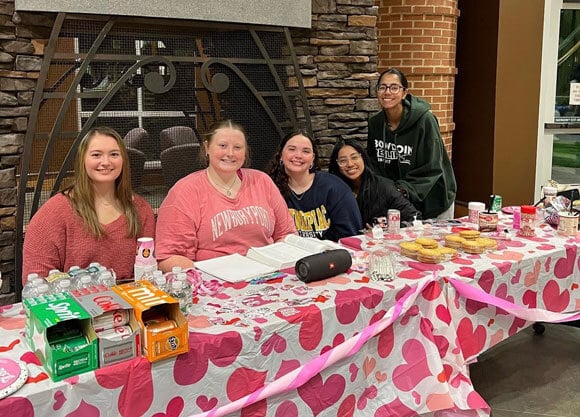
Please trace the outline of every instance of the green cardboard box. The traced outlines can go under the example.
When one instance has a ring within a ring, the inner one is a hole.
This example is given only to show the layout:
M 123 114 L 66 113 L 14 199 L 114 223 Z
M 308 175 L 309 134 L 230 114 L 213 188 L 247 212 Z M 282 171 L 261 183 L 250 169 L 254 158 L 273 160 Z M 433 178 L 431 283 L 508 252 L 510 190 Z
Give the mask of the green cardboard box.
M 36 354 L 46 371 L 55 382 L 66 378 L 96 369 L 98 365 L 98 343 L 91 326 L 91 316 L 76 300 L 66 293 L 61 293 L 24 300 L 25 309 L 28 309 L 28 316 L 26 324 L 26 331 L 28 342 L 32 351 Z M 67 339 L 67 334 L 78 331 L 82 336 L 77 338 L 74 345 L 68 341 L 58 342 L 51 345 L 51 341 L 57 340 L 55 335 L 61 335 L 63 339 Z M 85 338 L 83 343 L 81 337 Z

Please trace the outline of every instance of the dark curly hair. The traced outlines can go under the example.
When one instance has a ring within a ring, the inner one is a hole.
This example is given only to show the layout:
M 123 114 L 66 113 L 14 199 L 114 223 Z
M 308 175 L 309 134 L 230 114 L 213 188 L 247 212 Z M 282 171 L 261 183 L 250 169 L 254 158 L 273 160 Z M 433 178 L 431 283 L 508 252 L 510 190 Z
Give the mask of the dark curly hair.
M 287 200 L 290 196 L 290 188 L 288 184 L 289 177 L 285 170 L 281 160 L 282 151 L 289 140 L 295 136 L 302 135 L 310 140 L 314 154 L 314 159 L 312 165 L 308 172 L 314 172 L 320 169 L 318 162 L 318 152 L 316 144 L 312 137 L 306 132 L 303 130 L 299 129 L 291 132 L 284 137 L 279 144 L 276 152 L 268 164 L 266 170 L 280 191 L 283 197 Z

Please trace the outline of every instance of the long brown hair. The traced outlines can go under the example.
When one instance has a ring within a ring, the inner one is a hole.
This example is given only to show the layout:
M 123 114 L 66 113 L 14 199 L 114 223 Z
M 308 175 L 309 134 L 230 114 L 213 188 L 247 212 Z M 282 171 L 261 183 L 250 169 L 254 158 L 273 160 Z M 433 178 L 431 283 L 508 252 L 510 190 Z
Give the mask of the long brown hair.
M 115 139 L 119 147 L 123 165 L 120 175 L 115 181 L 115 195 L 127 220 L 127 237 L 137 237 L 141 230 L 141 223 L 133 199 L 133 194 L 131 186 L 130 168 L 128 154 L 122 138 L 115 130 L 108 127 L 98 127 L 92 129 L 84 136 L 79 145 L 74 163 L 75 169 L 73 184 L 63 191 L 70 201 L 75 211 L 82 219 L 89 232 L 98 239 L 104 236 L 104 231 L 98 219 L 95 207 L 94 189 L 85 167 L 85 157 L 91 140 L 98 134 Z

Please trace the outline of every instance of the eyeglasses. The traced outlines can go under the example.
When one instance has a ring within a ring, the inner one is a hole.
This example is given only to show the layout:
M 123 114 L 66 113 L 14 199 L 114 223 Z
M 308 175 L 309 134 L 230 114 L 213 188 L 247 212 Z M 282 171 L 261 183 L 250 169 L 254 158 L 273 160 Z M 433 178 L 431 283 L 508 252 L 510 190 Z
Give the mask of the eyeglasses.
M 346 157 L 337 159 L 337 163 L 339 167 L 346 167 L 349 163 L 349 161 L 354 163 L 358 162 L 361 158 L 361 154 L 359 153 L 355 153 L 357 154 L 353 154 L 349 157 Z
M 377 87 L 377 91 L 381 93 L 387 92 L 387 88 L 392 94 L 394 94 L 398 93 L 401 89 L 405 90 L 405 89 L 402 85 L 396 84 L 389 84 L 391 85 L 383 84 L 379 84 Z

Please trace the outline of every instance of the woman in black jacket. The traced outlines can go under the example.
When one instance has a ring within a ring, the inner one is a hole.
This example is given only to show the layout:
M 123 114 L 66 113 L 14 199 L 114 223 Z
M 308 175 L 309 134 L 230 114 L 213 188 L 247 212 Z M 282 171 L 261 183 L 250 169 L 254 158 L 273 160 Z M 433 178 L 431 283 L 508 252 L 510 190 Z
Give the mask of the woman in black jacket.
M 364 149 L 356 140 L 348 139 L 337 143 L 334 147 L 330 159 L 329 172 L 339 177 L 349 185 L 354 194 L 361 213 L 362 219 L 364 224 L 372 225 L 374 217 L 386 217 L 389 209 L 398 209 L 401 214 L 401 222 L 409 222 L 421 217 L 421 213 L 398 191 L 391 180 L 377 175 L 372 171 L 370 159 Z

